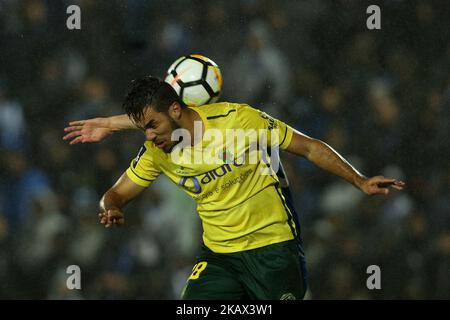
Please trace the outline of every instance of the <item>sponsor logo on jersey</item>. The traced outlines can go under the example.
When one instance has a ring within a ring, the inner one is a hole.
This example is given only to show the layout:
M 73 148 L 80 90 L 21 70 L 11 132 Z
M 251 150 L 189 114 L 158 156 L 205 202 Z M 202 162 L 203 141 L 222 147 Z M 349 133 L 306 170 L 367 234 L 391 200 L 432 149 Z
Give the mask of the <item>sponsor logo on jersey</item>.
M 219 178 L 224 176 L 230 172 L 232 172 L 234 168 L 240 167 L 243 163 L 239 164 L 234 159 L 231 164 L 227 163 L 215 169 L 209 171 L 203 174 L 196 176 L 190 176 L 182 177 L 179 182 L 179 185 L 183 187 L 187 190 L 194 193 L 198 194 L 202 192 L 202 185 L 206 185 L 215 180 Z

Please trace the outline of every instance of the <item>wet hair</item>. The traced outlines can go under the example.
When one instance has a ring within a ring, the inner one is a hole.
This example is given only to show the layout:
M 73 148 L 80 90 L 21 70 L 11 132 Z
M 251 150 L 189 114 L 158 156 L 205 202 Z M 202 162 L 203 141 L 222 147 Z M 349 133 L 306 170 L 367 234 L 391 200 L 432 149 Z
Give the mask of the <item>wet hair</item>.
M 126 113 L 135 123 L 141 121 L 144 117 L 144 111 L 148 106 L 159 112 L 163 112 L 167 113 L 169 108 L 174 102 L 178 102 L 182 108 L 186 107 L 174 89 L 167 83 L 157 77 L 147 76 L 146 77 L 132 81 L 124 100 L 123 107 Z

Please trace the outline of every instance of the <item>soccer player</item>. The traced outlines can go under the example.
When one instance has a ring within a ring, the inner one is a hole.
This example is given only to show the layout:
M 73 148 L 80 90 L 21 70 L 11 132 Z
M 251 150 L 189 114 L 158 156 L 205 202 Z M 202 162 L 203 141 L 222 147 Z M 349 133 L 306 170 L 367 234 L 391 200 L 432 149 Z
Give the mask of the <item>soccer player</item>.
M 195 155 L 198 147 L 205 150 L 211 147 L 226 150 L 227 140 L 205 139 L 209 129 L 221 132 L 225 138 L 227 129 L 264 130 L 268 135 L 257 135 L 257 144 L 272 143 L 274 136 L 278 142 L 276 147 L 306 158 L 323 169 L 343 178 L 367 194 L 388 194 L 391 187 L 402 191 L 404 183 L 394 179 L 377 176 L 369 178 L 362 175 L 335 151 L 322 141 L 308 137 L 276 119 L 247 105 L 226 102 L 187 108 L 170 85 L 155 77 L 147 77 L 133 82 L 123 105 L 130 120 L 145 133 L 146 140 L 138 155 L 114 185 L 105 193 L 100 202 L 100 222 L 107 227 L 124 224 L 124 206 L 142 193 L 160 174 L 164 174 L 193 198 L 198 203 L 198 212 L 202 221 L 204 245 L 182 294 L 183 299 L 303 299 L 306 288 L 304 273 L 304 256 L 298 245 L 299 229 L 281 191 L 279 178 L 275 173 L 263 174 L 268 167 L 266 161 L 239 161 L 234 152 L 231 158 L 223 156 L 221 163 L 206 160 L 179 163 L 173 153 Z M 194 139 L 173 139 L 173 133 L 182 129 Z M 76 134 L 66 136 L 72 143 L 85 142 L 85 136 Z M 89 139 L 93 141 L 104 138 L 111 132 L 105 128 Z M 245 139 L 242 151 L 247 154 L 251 151 L 254 141 Z M 123 119 L 123 128 L 128 128 L 130 122 Z M 200 123 L 200 138 L 195 123 Z

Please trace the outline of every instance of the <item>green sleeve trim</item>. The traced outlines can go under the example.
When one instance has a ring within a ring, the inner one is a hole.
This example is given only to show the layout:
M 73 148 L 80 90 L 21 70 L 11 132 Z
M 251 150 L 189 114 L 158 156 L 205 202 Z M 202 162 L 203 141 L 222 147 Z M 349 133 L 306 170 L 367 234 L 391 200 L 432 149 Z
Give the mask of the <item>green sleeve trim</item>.
M 290 145 L 293 135 L 293 130 L 290 126 L 286 125 L 286 129 L 284 137 L 281 143 L 280 144 L 280 148 L 284 150 Z

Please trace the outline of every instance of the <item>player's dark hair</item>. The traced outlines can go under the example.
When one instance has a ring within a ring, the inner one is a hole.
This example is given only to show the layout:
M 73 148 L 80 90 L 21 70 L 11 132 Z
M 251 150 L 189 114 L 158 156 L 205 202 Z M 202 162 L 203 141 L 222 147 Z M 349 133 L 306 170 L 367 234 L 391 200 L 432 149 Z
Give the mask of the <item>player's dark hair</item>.
M 124 100 L 123 107 L 128 116 L 134 121 L 138 122 L 144 118 L 144 111 L 147 107 L 151 107 L 158 112 L 167 112 L 169 107 L 175 102 L 178 102 L 183 108 L 186 107 L 174 89 L 167 83 L 157 77 L 147 76 L 146 77 L 132 81 Z

